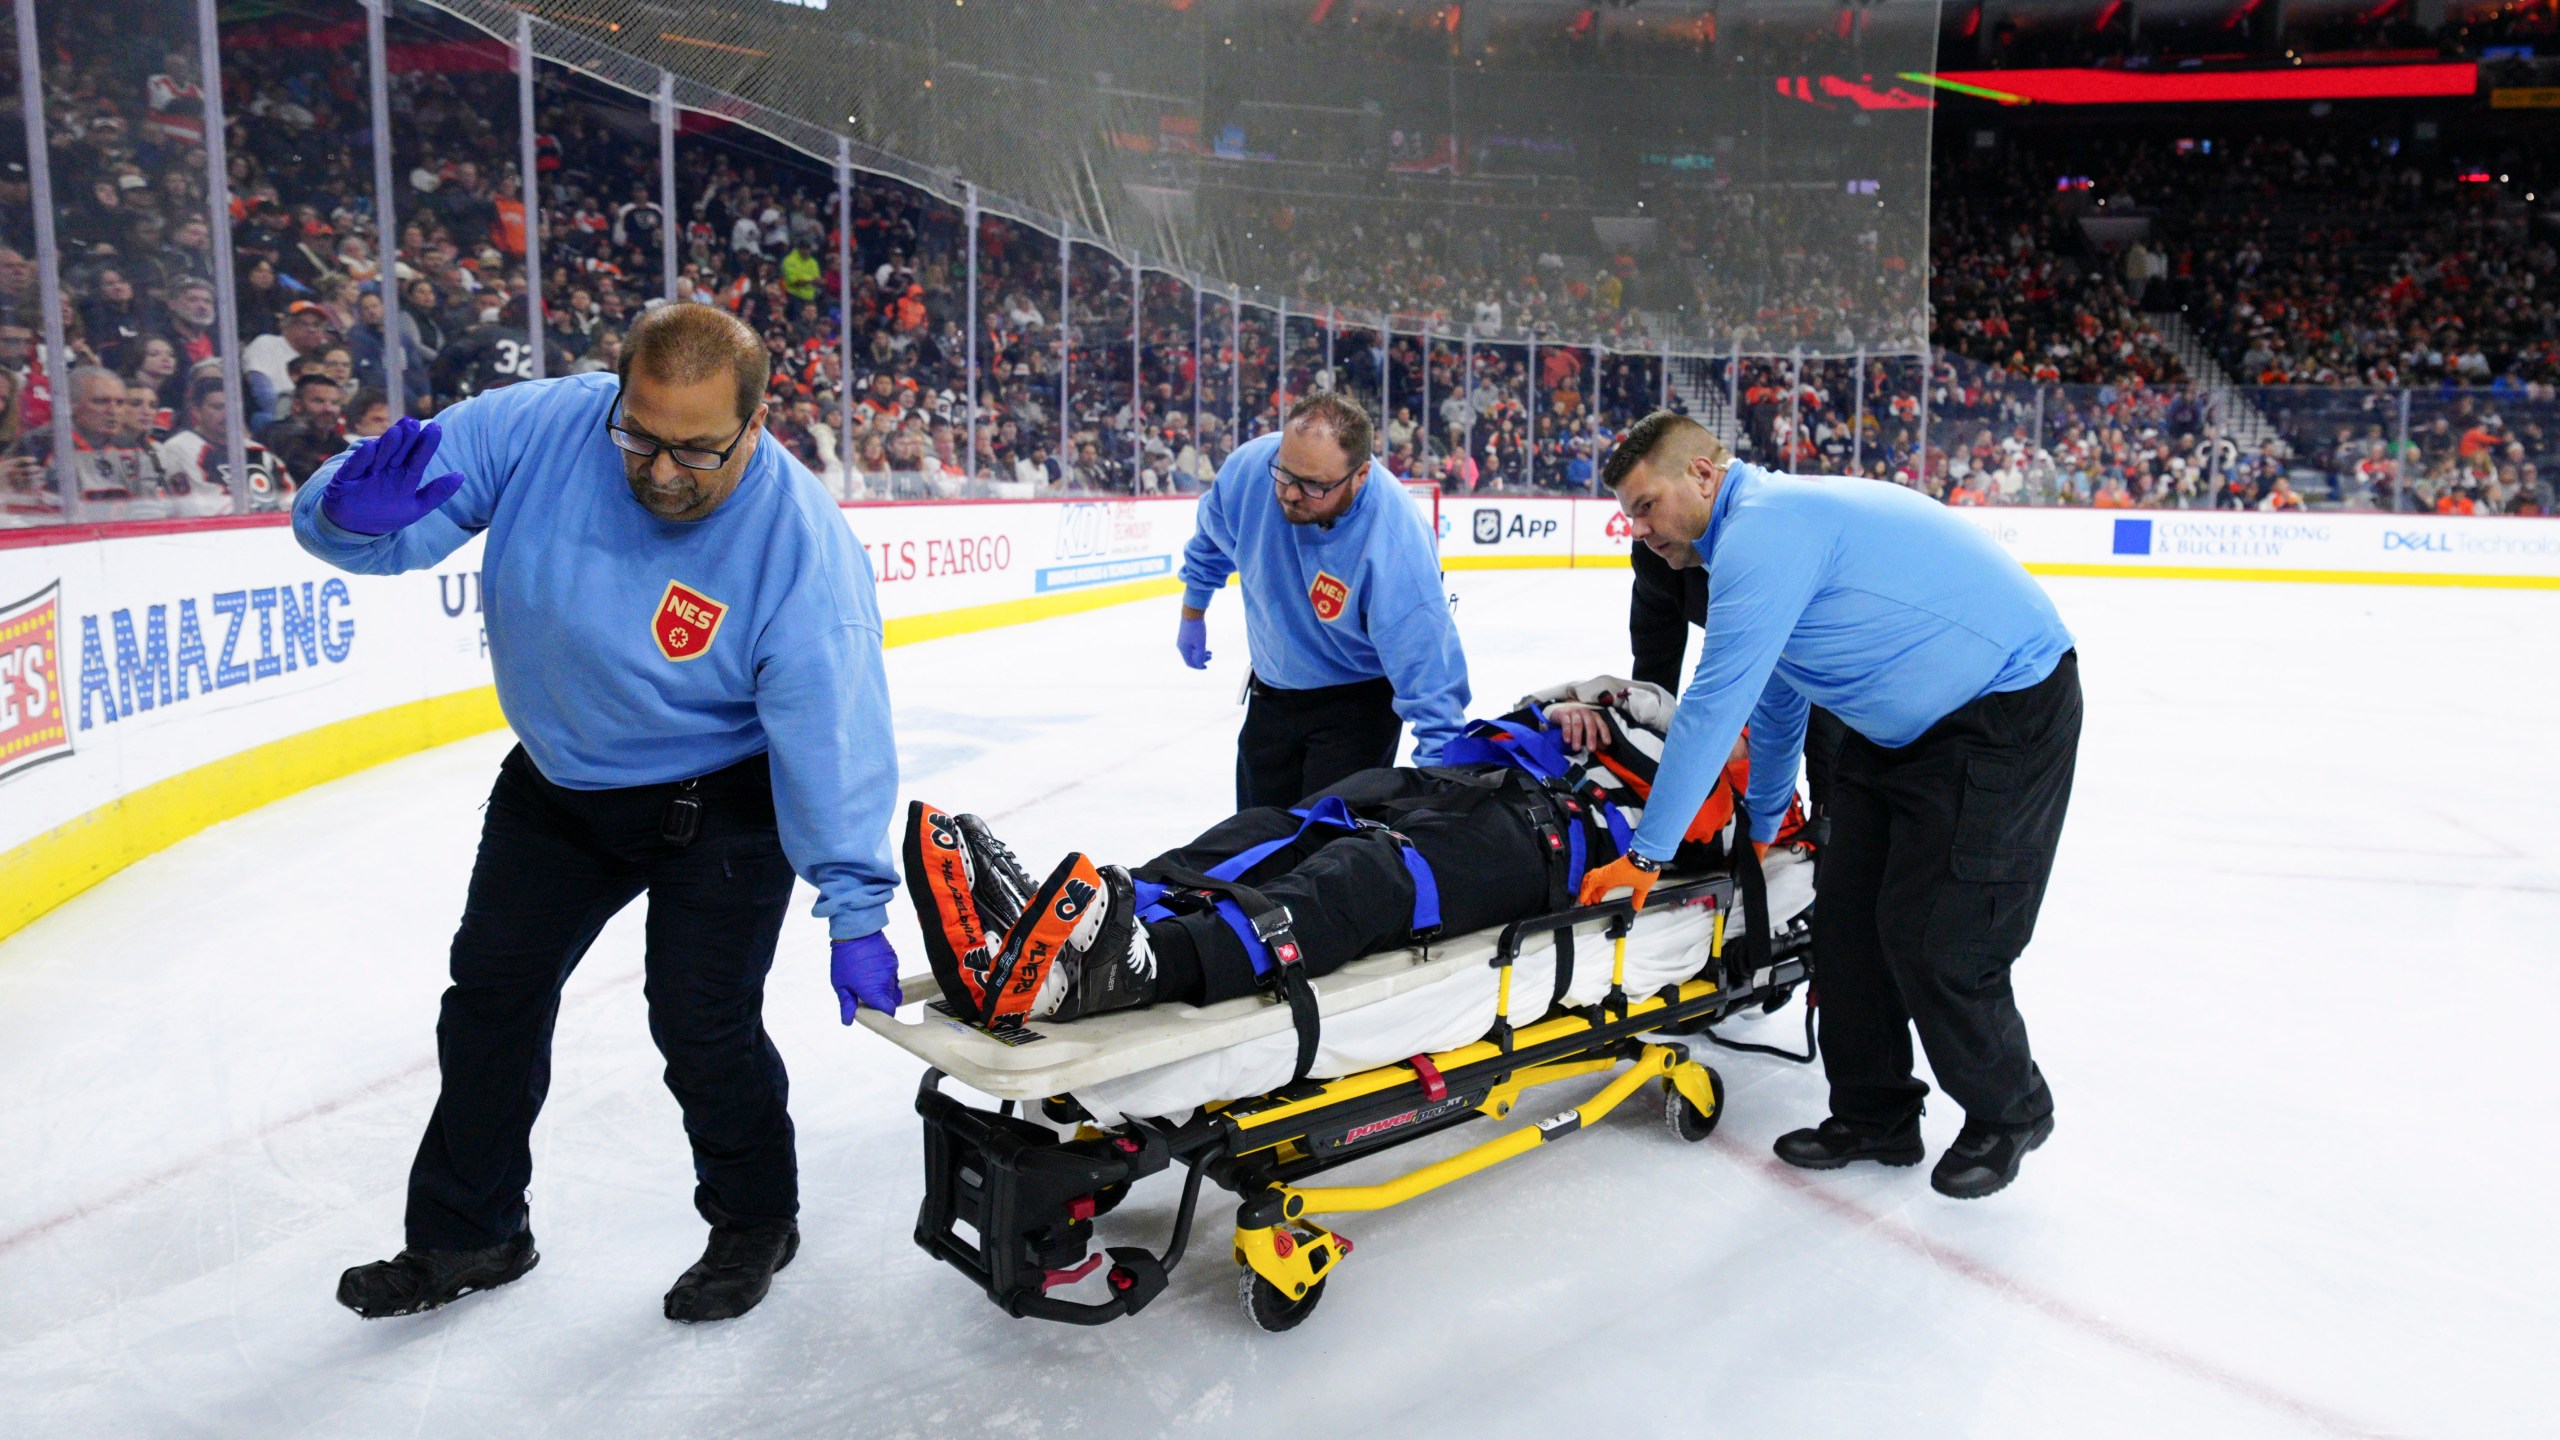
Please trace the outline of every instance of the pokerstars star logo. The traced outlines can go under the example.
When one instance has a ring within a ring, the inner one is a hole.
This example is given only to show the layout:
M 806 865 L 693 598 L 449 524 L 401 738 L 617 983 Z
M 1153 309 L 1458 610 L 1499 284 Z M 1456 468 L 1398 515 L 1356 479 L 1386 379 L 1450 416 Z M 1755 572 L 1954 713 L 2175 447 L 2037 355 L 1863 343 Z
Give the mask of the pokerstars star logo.
M 1345 610 L 1350 592 L 1347 583 L 1327 572 L 1320 571 L 1311 585 L 1308 593 L 1311 606 L 1319 620 L 1329 623 L 1339 619 Z
M 680 662 L 694 659 L 708 652 L 715 640 L 728 606 L 680 582 L 670 580 L 653 620 L 652 636 L 665 659 Z

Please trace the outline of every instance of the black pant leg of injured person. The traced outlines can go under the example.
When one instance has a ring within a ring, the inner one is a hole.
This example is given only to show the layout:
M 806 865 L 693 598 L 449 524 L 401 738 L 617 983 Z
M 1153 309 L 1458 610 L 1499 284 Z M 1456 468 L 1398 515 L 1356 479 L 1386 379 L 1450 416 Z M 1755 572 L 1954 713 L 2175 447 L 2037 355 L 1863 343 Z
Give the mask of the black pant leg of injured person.
M 1445 932 L 1454 934 L 1507 922 L 1545 910 L 1549 891 L 1548 854 L 1513 806 L 1476 775 L 1385 769 L 1362 772 L 1329 789 L 1365 818 L 1381 819 L 1411 842 L 1434 872 Z M 1397 839 L 1384 831 L 1320 829 L 1248 871 L 1242 880 L 1289 910 L 1304 966 L 1314 976 L 1328 973 L 1355 957 L 1404 944 L 1412 928 L 1415 887 Z M 1253 993 L 1258 986 L 1249 954 L 1232 929 L 1215 914 L 1193 914 L 1148 926 L 1165 982 L 1158 998 L 1203 1005 Z M 1196 870 L 1295 829 L 1299 821 L 1284 810 L 1247 811 L 1158 860 Z

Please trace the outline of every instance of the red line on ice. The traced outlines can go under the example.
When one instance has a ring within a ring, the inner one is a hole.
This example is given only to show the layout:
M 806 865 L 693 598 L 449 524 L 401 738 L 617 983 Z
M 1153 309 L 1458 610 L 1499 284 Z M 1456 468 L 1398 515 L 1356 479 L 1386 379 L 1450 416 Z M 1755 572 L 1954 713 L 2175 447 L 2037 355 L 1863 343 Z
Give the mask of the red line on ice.
M 1852 1224 L 1996 1295 L 2106 1343 L 2333 1434 L 2378 1440 L 2391 1434 L 2208 1360 L 2127 1328 L 2044 1291 L 1899 1222 L 1888 1219 L 1822 1187 L 1814 1178 L 1772 1157 L 1762 1157 L 1755 1167 L 1765 1176 Z

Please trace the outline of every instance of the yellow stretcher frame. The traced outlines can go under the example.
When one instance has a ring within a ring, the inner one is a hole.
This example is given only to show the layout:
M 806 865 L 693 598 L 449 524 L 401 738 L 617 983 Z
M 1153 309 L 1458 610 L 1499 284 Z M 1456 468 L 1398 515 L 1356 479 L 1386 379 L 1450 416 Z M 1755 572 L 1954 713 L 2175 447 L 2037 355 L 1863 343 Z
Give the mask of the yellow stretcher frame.
M 1721 1117 L 1724 1089 L 1717 1073 L 1656 1033 L 1694 1033 L 1745 1009 L 1774 1010 L 1811 976 L 1797 927 L 1788 953 L 1777 953 L 1756 920 L 1743 947 L 1725 945 L 1735 884 L 1720 876 L 1657 888 L 1654 906 L 1702 905 L 1715 911 L 1707 960 L 1699 976 L 1638 997 L 1624 991 L 1626 936 L 1635 911 L 1624 899 L 1538 917 L 1506 927 L 1492 963 L 1500 973 L 1496 1021 L 1489 1038 L 1435 1054 L 1209 1107 L 1181 1126 L 1139 1121 L 1109 1130 L 1081 1124 L 1072 1138 L 1019 1115 L 977 1109 L 939 1091 L 940 1072 L 928 1070 L 917 1104 L 926 1121 L 927 1194 L 918 1220 L 917 1243 L 971 1276 L 1009 1313 L 1090 1325 L 1133 1314 L 1160 1293 L 1185 1250 L 1204 1178 L 1240 1195 L 1232 1251 L 1247 1312 L 1265 1330 L 1291 1329 L 1311 1311 L 1353 1242 L 1311 1218 L 1389 1209 L 1557 1142 L 1611 1114 L 1650 1082 L 1660 1082 L 1666 1122 L 1682 1140 L 1704 1140 Z M 1524 937 L 1601 922 L 1611 943 L 1612 987 L 1599 1004 L 1549 1009 L 1525 1026 L 1513 1027 L 1511 975 Z M 1376 1184 L 1306 1184 L 1325 1170 L 1475 1119 L 1510 1119 L 1537 1087 L 1619 1072 L 1581 1103 Z M 1162 1253 L 1124 1245 L 1090 1256 L 1091 1222 L 1117 1204 L 1137 1178 L 1179 1164 L 1188 1172 L 1171 1242 Z M 1109 1259 L 1106 1299 L 1093 1303 L 1056 1296 Z M 1046 1104 L 1052 1119 L 1071 1118 L 1072 1101 Z

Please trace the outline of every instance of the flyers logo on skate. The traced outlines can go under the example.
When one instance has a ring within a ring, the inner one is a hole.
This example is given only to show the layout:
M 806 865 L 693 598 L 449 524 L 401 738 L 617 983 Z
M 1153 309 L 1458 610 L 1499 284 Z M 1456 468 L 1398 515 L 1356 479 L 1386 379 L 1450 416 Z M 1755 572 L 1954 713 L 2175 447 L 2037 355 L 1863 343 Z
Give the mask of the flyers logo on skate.
M 697 658 L 711 649 L 728 606 L 680 582 L 670 580 L 652 621 L 652 637 L 664 657 L 676 663 Z
M 1346 609 L 1350 591 L 1348 584 L 1327 572 L 1319 571 L 1308 591 L 1311 607 L 1319 620 L 1329 623 L 1339 619 Z
M 1054 913 L 1059 920 L 1072 921 L 1081 915 L 1097 893 L 1096 888 L 1080 879 L 1070 879 L 1063 888 L 1054 908 Z
M 941 812 L 931 810 L 925 817 L 931 842 L 940 850 L 956 852 L 961 848 L 960 836 L 953 818 Z
M 996 961 L 986 1024 L 1013 1025 L 1028 1015 L 1053 967 L 1060 959 L 1078 925 L 1084 921 L 1102 889 L 1102 875 L 1083 854 L 1072 853 L 1063 858 L 1026 907 L 1022 918 L 1005 937 Z

